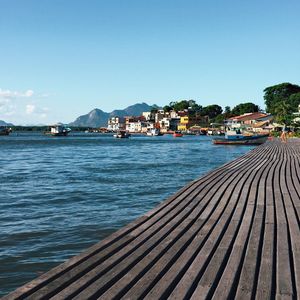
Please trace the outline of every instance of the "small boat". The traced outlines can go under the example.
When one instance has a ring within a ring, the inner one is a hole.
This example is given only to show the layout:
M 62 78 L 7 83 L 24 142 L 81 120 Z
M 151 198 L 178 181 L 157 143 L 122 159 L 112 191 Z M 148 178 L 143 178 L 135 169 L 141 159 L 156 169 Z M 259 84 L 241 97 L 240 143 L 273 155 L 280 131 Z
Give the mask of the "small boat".
M 156 129 L 152 129 L 146 133 L 148 136 L 162 136 L 163 135 L 160 131 L 159 129 L 155 128 Z
M 182 131 L 176 131 L 173 133 L 173 137 L 181 137 L 184 135 L 180 132 Z
M 267 140 L 269 136 L 268 134 L 260 135 L 256 134 L 254 135 L 249 135 L 243 134 L 238 130 L 231 130 L 226 132 L 224 137 L 217 137 L 212 140 L 213 144 L 232 145 L 258 145 L 262 144 Z
M 47 135 L 56 136 L 67 136 L 71 131 L 71 129 L 62 124 L 55 124 L 57 125 L 50 126 L 50 130 L 43 132 Z
M 128 131 L 123 130 L 118 131 L 116 134 L 112 135 L 116 138 L 128 138 L 132 135 L 127 132 Z
M 12 130 L 6 126 L 0 126 L 0 136 L 6 136 L 10 134 Z

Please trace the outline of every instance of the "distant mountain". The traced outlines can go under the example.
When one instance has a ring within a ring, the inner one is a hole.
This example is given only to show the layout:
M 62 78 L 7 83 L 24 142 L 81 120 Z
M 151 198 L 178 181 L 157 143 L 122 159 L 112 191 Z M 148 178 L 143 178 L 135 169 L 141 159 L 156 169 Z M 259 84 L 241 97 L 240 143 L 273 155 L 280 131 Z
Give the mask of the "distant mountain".
M 1 120 L 0 121 L 0 126 L 15 126 L 11 123 L 6 123 L 5 121 Z
M 150 111 L 152 107 L 145 103 L 138 103 L 128 107 L 123 110 L 115 110 L 110 113 L 110 116 L 117 116 L 121 117 L 130 116 L 139 116 L 144 112 Z
M 73 122 L 68 125 L 70 126 L 94 127 L 106 127 L 107 125 L 108 119 L 113 116 L 117 116 L 121 117 L 128 116 L 140 116 L 143 112 L 150 111 L 152 107 L 145 103 L 138 103 L 136 104 L 128 107 L 123 110 L 115 110 L 110 113 L 104 112 L 101 110 L 96 108 L 87 114 L 79 117 Z
M 107 126 L 107 122 L 110 114 L 102 111 L 103 110 L 97 109 L 93 109 L 92 111 L 85 115 L 83 115 L 79 117 L 73 122 L 69 124 L 69 126 L 73 126 L 92 127 L 100 127 Z

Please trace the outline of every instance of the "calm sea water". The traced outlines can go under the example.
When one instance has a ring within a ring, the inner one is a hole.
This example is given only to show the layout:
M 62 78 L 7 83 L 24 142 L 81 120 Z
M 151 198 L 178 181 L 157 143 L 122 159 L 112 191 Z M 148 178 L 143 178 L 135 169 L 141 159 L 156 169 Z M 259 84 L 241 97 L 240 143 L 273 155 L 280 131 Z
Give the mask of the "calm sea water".
M 5 294 L 78 253 L 107 236 L 152 208 L 190 181 L 219 166 L 249 151 L 251 146 L 215 146 L 211 144 L 211 138 L 204 136 L 186 136 L 177 139 L 167 135 L 160 137 L 134 136 L 129 139 L 114 139 L 111 135 L 91 134 L 76 134 L 65 137 L 48 137 L 38 133 L 15 133 L 7 137 L 0 137 L 0 296 Z

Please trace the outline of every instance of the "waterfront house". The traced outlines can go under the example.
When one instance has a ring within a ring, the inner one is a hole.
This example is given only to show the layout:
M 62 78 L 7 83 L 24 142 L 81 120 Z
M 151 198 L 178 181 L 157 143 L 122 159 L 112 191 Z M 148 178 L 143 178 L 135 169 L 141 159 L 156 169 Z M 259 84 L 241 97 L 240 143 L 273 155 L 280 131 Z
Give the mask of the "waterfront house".
M 140 133 L 146 131 L 147 125 L 147 123 L 144 116 L 135 117 L 133 116 L 128 116 L 130 117 L 125 117 L 125 130 L 131 133 Z
M 177 129 L 181 131 L 185 131 L 189 130 L 192 126 L 203 124 L 207 124 L 209 121 L 209 117 L 207 116 L 202 116 L 199 114 L 187 114 L 185 115 L 180 117 L 180 122 L 177 128 Z
M 145 119 L 146 121 L 150 121 L 151 119 L 151 112 L 143 112 L 142 115 Z
M 185 115 L 186 116 L 181 116 L 180 119 L 180 123 L 178 125 L 177 129 L 181 131 L 186 131 L 189 127 L 188 128 L 189 120 L 189 116 Z
M 242 115 L 233 117 L 230 118 L 225 121 L 225 126 L 233 128 L 248 127 L 253 127 L 254 124 L 264 121 L 264 118 L 268 118 L 271 116 L 269 115 L 264 113 L 258 112 L 254 112 L 256 113 L 246 113 Z
M 267 133 L 274 130 L 275 126 L 274 127 L 273 121 L 274 117 L 270 114 L 267 115 L 259 118 L 258 117 L 252 125 L 252 129 L 254 132 Z
M 109 118 L 108 123 L 107 130 L 110 131 L 117 132 L 115 131 L 124 130 L 125 128 L 125 119 L 121 117 L 116 116 L 114 117 Z
M 165 117 L 165 113 L 164 110 L 158 110 L 155 114 L 155 123 L 159 123 L 159 121 L 163 119 Z
M 163 119 L 159 121 L 159 128 L 160 128 L 162 132 L 173 131 L 177 130 L 178 125 L 180 122 L 180 118 L 178 117 L 172 118 L 168 117 L 164 117 Z

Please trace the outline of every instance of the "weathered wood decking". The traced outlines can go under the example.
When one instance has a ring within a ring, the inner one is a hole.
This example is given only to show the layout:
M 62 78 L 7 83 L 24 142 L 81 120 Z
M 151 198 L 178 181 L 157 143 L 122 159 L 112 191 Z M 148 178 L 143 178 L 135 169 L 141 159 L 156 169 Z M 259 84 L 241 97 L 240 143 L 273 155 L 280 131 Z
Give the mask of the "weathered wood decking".
M 247 154 L 215 170 L 189 185 L 148 213 L 91 248 L 8 295 L 4 299 L 142 299 L 202 299 L 206 298 L 221 299 L 247 299 L 251 298 L 266 299 L 277 297 L 287 299 L 300 297 L 300 232 L 299 228 L 300 206 L 300 140 L 294 140 L 284 144 L 277 142 L 269 142 L 251 151 Z

